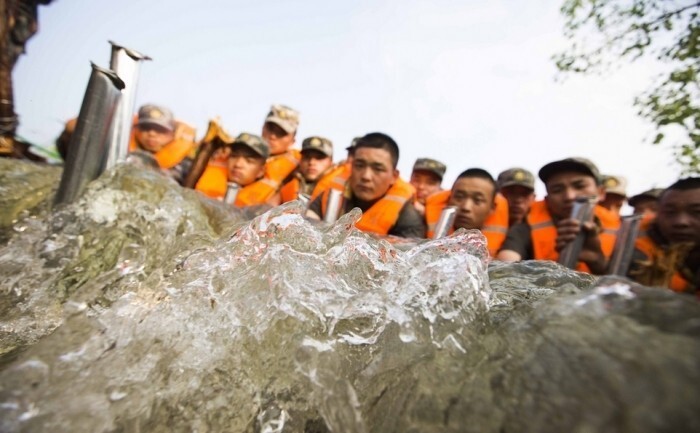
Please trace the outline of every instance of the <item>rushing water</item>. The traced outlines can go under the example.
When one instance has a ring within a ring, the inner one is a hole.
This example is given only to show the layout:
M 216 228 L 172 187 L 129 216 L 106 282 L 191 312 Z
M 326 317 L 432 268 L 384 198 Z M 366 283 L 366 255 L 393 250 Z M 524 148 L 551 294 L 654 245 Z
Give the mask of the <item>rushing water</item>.
M 154 172 L 123 165 L 94 182 L 77 203 L 57 208 L 50 207 L 61 169 L 0 159 L 0 426 L 2 432 L 501 432 L 700 431 L 700 307 L 696 299 L 611 278 L 600 280 L 567 270 L 552 263 L 488 264 L 483 236 L 476 232 L 460 232 L 447 239 L 417 243 L 375 239 L 352 228 L 359 214 L 352 212 L 330 227 L 305 221 L 296 202 L 263 213 L 264 209 L 234 210 L 183 189 Z

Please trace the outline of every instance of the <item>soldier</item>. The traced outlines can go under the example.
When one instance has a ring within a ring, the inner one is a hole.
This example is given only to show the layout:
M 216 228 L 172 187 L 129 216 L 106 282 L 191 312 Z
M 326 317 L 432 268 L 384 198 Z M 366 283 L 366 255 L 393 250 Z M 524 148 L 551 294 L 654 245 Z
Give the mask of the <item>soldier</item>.
M 604 175 L 602 181 L 605 192 L 605 197 L 599 204 L 619 216 L 620 212 L 626 201 L 627 197 L 626 193 L 627 181 L 624 177 L 620 176 Z
M 416 198 L 414 205 L 420 214 L 424 216 L 425 210 L 425 202 L 427 197 L 437 192 L 441 191 L 441 183 L 446 171 L 446 166 L 442 163 L 436 160 L 428 158 L 418 158 L 414 164 L 410 179 L 410 183 L 416 188 Z
M 527 215 L 531 206 L 535 199 L 535 182 L 534 175 L 526 169 L 516 167 L 506 170 L 499 174 L 498 179 L 499 192 L 504 196 L 508 203 L 509 222 L 509 226 L 522 222 Z
M 296 110 L 284 105 L 276 104 L 271 106 L 262 128 L 262 137 L 269 143 L 270 149 L 270 156 L 266 165 L 265 177 L 268 181 L 276 190 L 280 189 L 282 185 L 295 170 L 300 162 L 301 156 L 300 151 L 291 148 L 295 144 L 296 134 L 299 123 L 299 114 Z
M 331 141 L 323 137 L 315 136 L 306 138 L 302 143 L 301 160 L 298 169 L 294 174 L 293 179 L 285 184 L 280 191 L 281 199 L 281 203 L 285 203 L 297 199 L 300 193 L 310 197 L 319 180 L 333 168 L 333 145 Z
M 269 197 L 269 187 L 262 179 L 265 172 L 265 163 L 270 154 L 269 146 L 263 138 L 249 133 L 241 133 L 229 147 L 227 166 L 227 181 L 236 184 L 239 188 L 234 205 L 238 207 L 261 204 L 265 204 Z
M 139 108 L 138 118 L 132 132 L 131 142 L 129 144 L 129 152 L 138 154 L 142 153 L 154 159 L 159 167 L 180 184 L 192 165 L 192 158 L 196 145 L 194 137 L 194 128 L 182 122 L 177 121 L 169 109 L 158 105 L 147 104 Z
M 585 236 L 582 248 L 578 257 L 578 270 L 597 274 L 604 274 L 615 243 L 615 235 L 619 225 L 619 217 L 601 206 L 595 205 L 593 221 L 579 221 L 571 217 L 572 210 L 576 197 L 593 197 L 598 201 L 603 198 L 605 193 L 600 182 L 601 178 L 597 167 L 589 160 L 582 158 L 569 158 L 548 163 L 539 170 L 539 178 L 545 183 L 547 194 L 544 200 L 533 203 L 525 222 L 510 227 L 506 238 L 497 256 L 500 261 L 515 261 L 532 259 L 558 261 L 559 253 L 583 232 Z
M 129 145 L 129 160 L 151 167 L 160 169 L 181 184 L 190 168 L 192 163 L 192 158 L 197 146 L 195 139 L 195 128 L 182 121 L 175 119 L 171 110 L 165 107 L 152 104 L 147 104 L 140 107 L 132 127 Z M 56 140 L 56 147 L 63 160 L 67 158 L 70 142 L 77 124 L 77 117 L 67 121 L 61 134 Z
M 487 240 L 487 247 L 492 257 L 496 254 L 504 239 L 508 228 L 508 207 L 505 199 L 497 193 L 496 182 L 488 172 L 479 168 L 471 168 L 461 173 L 453 185 L 451 190 L 438 192 L 429 196 L 426 201 L 425 215 L 427 227 L 426 237 L 433 238 L 433 232 L 443 210 L 447 205 L 456 207 L 456 215 L 451 232 L 460 228 L 481 230 Z
M 270 155 L 266 163 L 264 179 L 268 186 L 268 193 L 267 204 L 276 205 L 280 203 L 279 192 L 283 183 L 291 179 L 291 175 L 297 167 L 301 156 L 298 150 L 291 148 L 294 144 L 299 121 L 299 113 L 295 110 L 286 106 L 275 104 L 270 109 L 265 119 L 262 129 L 262 137 L 268 143 Z M 211 197 L 220 197 L 226 192 L 219 189 L 225 184 L 226 174 L 227 147 L 220 147 L 212 152 L 205 169 L 200 173 L 194 173 L 188 179 L 189 186 L 194 185 L 196 189 Z
M 339 177 L 333 181 L 328 189 L 311 203 L 307 216 L 312 219 L 323 219 L 328 210 L 330 191 L 337 190 L 342 193 L 341 214 L 346 213 L 356 206 L 364 212 L 361 218 L 355 226 L 362 231 L 383 235 L 391 235 L 416 238 L 424 236 L 425 226 L 422 219 L 413 206 L 412 202 L 415 192 L 414 188 L 399 177 L 397 166 L 399 155 L 399 148 L 395 141 L 384 133 L 370 133 L 358 140 L 355 146 L 352 168 L 347 178 Z
M 195 149 L 194 129 L 190 126 L 176 120 L 168 108 L 151 104 L 146 104 L 139 109 L 136 123 L 133 129 L 129 149 L 132 154 L 140 154 L 153 161 L 170 176 L 181 184 L 185 175 L 191 166 L 193 153 Z
M 346 147 L 347 155 L 346 159 L 340 162 L 318 181 L 311 195 L 311 200 L 313 201 L 334 183 L 342 183 L 347 181 L 350 176 L 353 158 L 356 144 L 361 137 L 354 137 L 350 145 Z
M 658 199 L 664 189 L 654 188 L 631 197 L 628 202 L 630 206 L 632 206 L 634 210 L 634 214 L 649 214 L 656 215 L 658 208 Z
M 690 293 L 697 293 L 700 288 L 700 177 L 679 180 L 664 191 L 659 198 L 659 211 L 657 215 L 648 214 L 642 224 L 642 229 L 635 245 L 636 249 L 632 265 L 629 272 L 629 277 L 645 285 L 667 287 L 675 291 Z

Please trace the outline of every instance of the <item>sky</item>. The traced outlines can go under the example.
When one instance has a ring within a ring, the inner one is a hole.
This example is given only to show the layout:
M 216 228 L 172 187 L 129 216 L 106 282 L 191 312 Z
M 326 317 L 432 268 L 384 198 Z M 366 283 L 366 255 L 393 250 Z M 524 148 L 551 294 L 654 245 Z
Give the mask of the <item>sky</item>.
M 169 107 L 178 118 L 196 126 L 199 139 L 204 135 L 209 120 L 218 117 L 229 133 L 251 132 L 259 135 L 271 103 L 290 105 L 301 113 L 297 142 L 313 134 L 333 140 L 336 160 L 341 160 L 353 137 L 376 131 L 388 133 L 400 146 L 399 170 L 406 179 L 416 158 L 431 157 L 449 166 L 442 186 L 449 188 L 459 172 L 476 166 L 487 170 L 495 177 L 503 170 L 518 166 L 536 173 L 545 163 L 576 155 L 592 159 L 603 173 L 626 176 L 629 195 L 670 184 L 681 174 L 668 147 L 651 145 L 653 126 L 637 116 L 633 98 L 649 87 L 660 69 L 649 60 L 622 66 L 602 76 L 572 76 L 560 80 L 551 56 L 568 46 L 559 9 L 562 0 L 517 0 L 344 1 L 138 0 L 57 0 L 39 9 L 39 32 L 29 41 L 13 72 L 15 110 L 20 116 L 19 136 L 39 145 L 51 148 L 65 121 L 78 114 L 91 71 L 90 62 L 108 68 L 112 41 L 147 55 L 154 59 L 143 63 L 136 91 L 136 107 L 151 102 Z M 538 179 L 536 190 L 539 199 L 544 196 L 544 187 Z

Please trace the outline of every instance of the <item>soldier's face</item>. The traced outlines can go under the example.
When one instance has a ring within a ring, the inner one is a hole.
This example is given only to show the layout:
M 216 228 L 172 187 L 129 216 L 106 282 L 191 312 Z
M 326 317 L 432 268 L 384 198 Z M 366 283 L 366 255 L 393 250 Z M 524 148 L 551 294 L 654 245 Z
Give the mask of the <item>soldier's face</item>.
M 595 180 L 592 176 L 586 174 L 575 172 L 560 172 L 550 176 L 546 184 L 547 193 L 546 202 L 550 213 L 554 218 L 561 219 L 565 219 L 570 218 L 574 203 L 577 197 L 585 197 L 594 196 L 600 198 L 604 198 L 605 194 L 602 188 L 598 186 Z
M 441 190 L 441 179 L 434 173 L 423 170 L 414 170 L 411 175 L 410 182 L 416 189 L 416 197 L 420 203 L 424 204 L 426 197 Z
M 321 152 L 314 150 L 307 150 L 302 152 L 301 159 L 299 165 L 299 170 L 303 177 L 308 181 L 313 182 L 319 179 L 319 178 L 332 164 L 332 159 Z
M 661 197 L 659 203 L 659 210 L 656 218 L 656 222 L 663 236 L 672 243 L 693 242 L 697 245 L 700 244 L 700 189 L 691 189 L 689 190 L 667 190 Z
M 252 183 L 264 175 L 265 159 L 246 146 L 236 146 L 232 148 L 228 158 L 228 181 L 234 182 L 241 186 L 246 186 Z
M 295 138 L 294 134 L 287 133 L 283 128 L 276 124 L 271 122 L 266 122 L 263 127 L 262 136 L 269 144 L 271 154 L 274 155 L 282 153 L 288 150 L 295 142 Z
M 620 211 L 626 200 L 626 197 L 619 194 L 611 193 L 606 193 L 605 199 L 599 203 L 600 205 L 611 211 L 620 216 Z
M 658 201 L 654 198 L 650 198 L 646 199 L 639 200 L 634 207 L 634 214 L 649 214 L 656 215 L 658 211 Z
M 509 221 L 511 225 L 515 223 L 522 222 L 526 216 L 535 198 L 534 191 L 522 185 L 512 185 L 501 188 L 500 192 L 506 199 L 508 203 L 509 213 Z
M 174 132 L 168 129 L 158 125 L 152 125 L 146 124 L 137 126 L 135 133 L 136 142 L 146 151 L 154 153 L 159 151 L 167 144 L 174 140 Z
M 353 160 L 350 181 L 351 188 L 354 196 L 363 201 L 373 201 L 378 199 L 385 195 L 389 189 L 397 179 L 399 174 L 397 170 L 393 168 L 391 155 L 387 150 L 363 147 L 356 150 Z
M 495 187 L 492 183 L 485 179 L 473 177 L 458 179 L 453 186 L 448 204 L 457 207 L 457 211 L 454 224 L 455 229 L 461 228 L 470 229 L 481 229 L 485 221 L 494 209 L 495 205 L 494 200 L 494 191 Z

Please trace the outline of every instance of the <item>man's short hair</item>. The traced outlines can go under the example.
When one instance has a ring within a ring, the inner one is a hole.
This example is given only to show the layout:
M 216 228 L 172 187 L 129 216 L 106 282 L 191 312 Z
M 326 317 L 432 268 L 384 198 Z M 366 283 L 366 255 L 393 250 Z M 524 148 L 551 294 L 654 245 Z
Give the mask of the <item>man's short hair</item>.
M 493 177 L 491 176 L 489 172 L 483 169 L 479 168 L 471 168 L 466 170 L 459 174 L 455 182 L 460 179 L 467 178 L 478 178 L 486 180 L 493 185 L 493 197 L 494 199 L 498 190 L 497 184 Z
M 678 180 L 670 186 L 663 191 L 659 198 L 659 202 L 666 193 L 666 192 L 670 190 L 683 191 L 695 189 L 700 189 L 700 177 L 689 177 L 682 179 Z
M 392 162 L 393 168 L 396 169 L 399 157 L 399 149 L 397 143 L 389 136 L 385 134 L 377 132 L 369 133 L 359 139 L 354 146 L 354 152 L 361 148 L 366 148 L 383 149 L 389 152 Z

